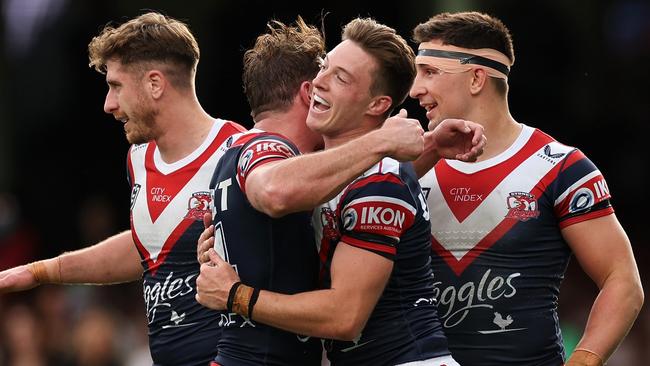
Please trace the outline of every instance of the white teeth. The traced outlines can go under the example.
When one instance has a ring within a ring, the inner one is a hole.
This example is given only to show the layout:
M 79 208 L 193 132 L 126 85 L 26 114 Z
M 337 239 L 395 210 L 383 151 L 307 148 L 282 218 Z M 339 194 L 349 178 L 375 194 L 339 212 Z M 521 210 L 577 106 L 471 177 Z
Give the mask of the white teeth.
M 313 97 L 315 101 L 328 107 L 330 107 L 329 103 L 327 101 L 315 94 L 314 95 Z

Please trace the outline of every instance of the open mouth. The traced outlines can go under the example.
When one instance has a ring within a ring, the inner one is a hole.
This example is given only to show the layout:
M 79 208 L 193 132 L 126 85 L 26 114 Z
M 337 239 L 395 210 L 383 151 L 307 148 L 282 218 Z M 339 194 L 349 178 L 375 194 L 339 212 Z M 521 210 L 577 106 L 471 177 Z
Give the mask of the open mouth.
M 313 108 L 318 111 L 322 111 L 320 112 L 326 111 L 330 109 L 330 105 L 326 100 L 319 96 L 315 94 L 313 96 Z

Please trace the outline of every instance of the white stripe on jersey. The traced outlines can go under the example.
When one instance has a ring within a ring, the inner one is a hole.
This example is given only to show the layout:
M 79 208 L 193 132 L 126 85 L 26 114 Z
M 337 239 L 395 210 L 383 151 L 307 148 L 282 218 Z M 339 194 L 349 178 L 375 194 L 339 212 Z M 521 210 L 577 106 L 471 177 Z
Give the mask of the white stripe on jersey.
M 582 185 L 586 182 L 595 177 L 601 175 L 601 173 L 599 170 L 595 170 L 582 178 L 568 188 L 558 197 L 554 203 L 554 206 L 556 206 L 562 202 L 569 194 Z

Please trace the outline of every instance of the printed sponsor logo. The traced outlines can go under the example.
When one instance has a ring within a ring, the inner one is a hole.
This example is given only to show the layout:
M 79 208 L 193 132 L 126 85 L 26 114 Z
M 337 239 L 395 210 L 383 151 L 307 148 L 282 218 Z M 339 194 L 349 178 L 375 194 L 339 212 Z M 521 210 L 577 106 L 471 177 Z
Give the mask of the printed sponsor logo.
M 241 328 L 246 327 L 256 327 L 256 325 L 248 318 L 244 316 L 240 315 L 236 313 L 228 313 L 222 312 L 224 313 L 220 313 L 219 327 L 237 327 Z
M 279 142 L 260 142 L 255 145 L 256 153 L 271 152 L 278 152 L 284 155 L 288 156 L 292 156 L 294 155 L 290 148 L 286 144 Z
M 132 189 L 130 200 L 131 204 L 130 207 L 132 211 L 139 193 L 141 188 L 141 185 L 139 184 L 134 184 L 134 185 Z
M 572 213 L 586 210 L 593 206 L 595 200 L 593 192 L 587 187 L 582 187 L 576 191 L 571 199 L 569 206 L 569 212 Z
M 152 187 L 150 191 L 150 198 L 152 202 L 170 202 L 170 201 L 172 197 L 171 195 L 165 194 L 165 188 L 159 187 Z
M 516 219 L 520 221 L 527 221 L 530 219 L 539 217 L 540 212 L 537 206 L 537 201 L 534 195 L 524 192 L 510 192 L 507 201 L 508 214 L 504 217 Z
M 353 208 L 349 208 L 344 211 L 343 218 L 343 228 L 346 230 L 351 231 L 356 226 L 358 219 L 358 215 L 355 209 Z
M 193 280 L 197 275 L 196 273 L 190 275 L 184 278 L 180 277 L 174 278 L 174 272 L 170 272 L 163 282 L 145 283 L 143 289 L 144 300 L 149 324 L 154 323 L 159 308 L 167 308 L 172 309 L 171 300 L 194 293 Z
M 483 194 L 479 194 L 471 193 L 471 188 L 463 187 L 454 187 L 449 190 L 449 193 L 452 198 L 452 202 L 479 202 L 483 201 Z
M 454 327 L 460 324 L 465 320 L 469 313 L 482 308 L 493 309 L 493 305 L 489 302 L 498 300 L 502 298 L 512 298 L 517 292 L 514 281 L 522 273 L 513 273 L 506 276 L 491 276 L 491 269 L 488 269 L 477 283 L 470 281 L 458 286 L 450 286 L 442 288 L 442 281 L 434 281 L 434 298 L 438 299 L 438 308 L 445 328 L 449 328 Z
M 559 159 L 566 155 L 566 153 L 552 153 L 550 145 L 546 145 L 543 149 L 543 153 L 537 153 L 536 156 L 552 164 L 556 164 L 558 160 Z
M 239 162 L 239 169 L 241 173 L 241 174 L 245 174 L 248 168 L 253 156 L 254 152 L 252 149 L 247 149 L 241 156 Z
M 210 191 L 201 191 L 192 193 L 192 194 L 188 201 L 188 211 L 185 217 L 187 219 L 202 220 L 205 213 L 210 213 L 210 204 L 212 201 L 212 197 Z

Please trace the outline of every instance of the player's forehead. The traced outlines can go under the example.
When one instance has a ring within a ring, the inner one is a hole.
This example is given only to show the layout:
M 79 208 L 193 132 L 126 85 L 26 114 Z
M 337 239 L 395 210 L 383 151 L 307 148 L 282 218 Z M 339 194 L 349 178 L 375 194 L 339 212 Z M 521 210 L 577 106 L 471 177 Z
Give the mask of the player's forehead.
M 325 60 L 329 67 L 337 68 L 357 77 L 368 74 L 368 70 L 375 69 L 378 62 L 367 52 L 360 46 L 354 42 L 349 40 L 344 40 L 328 53 Z
M 116 82 L 123 83 L 132 78 L 133 74 L 133 67 L 128 67 L 121 63 L 118 59 L 113 58 L 106 61 L 106 81 L 109 83 Z

